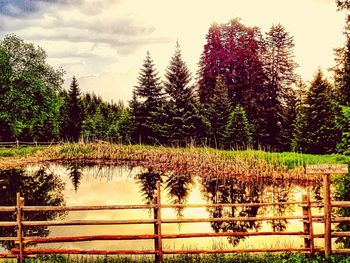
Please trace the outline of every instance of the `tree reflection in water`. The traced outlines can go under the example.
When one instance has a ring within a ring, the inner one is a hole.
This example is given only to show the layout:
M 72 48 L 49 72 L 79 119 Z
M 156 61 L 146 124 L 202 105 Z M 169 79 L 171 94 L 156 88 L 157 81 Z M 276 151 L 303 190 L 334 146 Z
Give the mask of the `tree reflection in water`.
M 291 182 L 285 181 L 281 185 L 276 181 L 270 185 L 266 187 L 265 193 L 263 197 L 263 202 L 266 203 L 277 203 L 275 202 L 281 203 L 285 202 L 296 201 L 297 200 L 292 200 L 293 192 L 293 186 Z M 261 210 L 263 210 L 268 216 L 281 217 L 288 214 L 292 214 L 294 211 L 294 206 L 289 204 L 282 204 L 276 206 L 262 207 Z M 287 229 L 288 221 L 289 220 L 283 219 L 279 220 L 271 220 L 266 223 L 271 225 L 273 231 L 284 231 Z
M 155 195 L 157 186 L 157 181 L 158 181 L 162 182 L 161 173 L 155 172 L 152 168 L 148 168 L 146 172 L 143 172 L 135 176 L 135 178 L 137 182 L 140 186 L 140 190 L 139 190 L 148 205 L 153 203 L 153 196 Z
M 82 175 L 82 164 L 74 163 L 73 163 L 69 165 L 69 176 L 72 182 L 72 184 L 75 190 L 76 193 L 78 189 L 80 184 L 83 173 Z
M 24 199 L 27 206 L 58 206 L 65 205 L 63 193 L 64 185 L 61 179 L 56 175 L 47 171 L 45 168 L 42 167 L 34 172 L 28 173 L 23 169 L 0 170 L 0 181 L 2 185 L 0 188 L 2 188 L 0 202 L 0 206 L 12 206 L 16 205 L 16 193 L 19 192 Z M 49 211 L 47 212 L 28 212 L 24 213 L 24 220 L 51 220 L 59 216 L 63 216 L 62 212 Z M 25 236 L 46 236 L 50 233 L 46 226 L 40 226 L 38 227 L 25 227 L 24 232 Z M 9 227 L 2 227 L 0 230 L 0 236 L 16 236 L 16 229 Z M 0 213 L 0 221 L 16 221 L 16 216 L 12 213 Z M 14 241 L 2 241 L 0 244 L 5 248 L 10 249 L 14 247 Z
M 202 192 L 208 203 L 216 204 L 225 203 L 241 204 L 244 203 L 259 203 L 261 199 L 264 190 L 262 184 L 256 184 L 240 181 L 234 178 L 202 178 Z M 244 207 L 222 207 L 208 208 L 209 215 L 211 218 L 244 217 L 255 217 L 258 213 L 259 206 L 246 206 Z M 252 229 L 258 230 L 261 226 L 261 222 L 249 221 L 231 221 L 227 222 L 212 222 L 211 226 L 215 232 L 247 232 Z M 227 237 L 230 243 L 235 246 L 240 242 L 240 240 L 246 237 L 237 236 L 235 237 Z
M 176 204 L 184 204 L 187 202 L 193 183 L 193 179 L 191 175 L 187 174 L 181 174 L 169 173 L 165 183 L 166 186 L 165 186 L 168 191 L 168 195 L 171 203 Z M 185 208 L 178 207 L 176 210 L 178 216 L 181 217 L 183 216 L 183 209 Z

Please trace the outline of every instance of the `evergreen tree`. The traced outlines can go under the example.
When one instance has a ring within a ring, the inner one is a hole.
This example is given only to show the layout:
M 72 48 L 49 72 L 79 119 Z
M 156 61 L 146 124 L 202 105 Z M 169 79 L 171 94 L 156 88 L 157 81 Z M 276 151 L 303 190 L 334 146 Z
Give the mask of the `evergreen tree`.
M 191 78 L 189 70 L 182 58 L 180 47 L 178 41 L 176 44 L 175 52 L 166 71 L 164 85 L 167 96 L 168 94 L 168 99 L 166 103 L 166 110 L 168 118 L 167 117 L 166 127 L 168 142 L 175 143 L 179 145 L 184 145 L 188 139 L 194 136 L 191 130 L 196 129 L 197 123 L 190 123 L 195 120 L 193 114 L 195 114 L 194 98 L 192 89 L 189 85 Z
M 136 112 L 134 112 L 136 131 L 134 141 L 140 140 L 142 143 L 151 144 L 161 143 L 163 141 L 164 127 L 164 123 L 166 119 L 164 115 L 164 96 L 158 75 L 154 67 L 154 65 L 149 52 L 148 51 L 138 78 L 138 84 L 135 88 L 135 99 L 139 99 L 139 104 Z
M 228 91 L 227 86 L 223 83 L 222 79 L 219 75 L 216 80 L 213 97 L 210 99 L 208 107 L 207 115 L 211 125 L 211 135 L 214 140 L 215 146 L 221 148 L 223 145 L 225 137 L 225 132 L 229 117 L 229 116 L 232 111 L 230 102 L 228 98 Z
M 266 144 L 276 149 L 281 149 L 285 139 L 283 135 L 290 133 L 290 126 L 285 121 L 290 118 L 290 110 L 293 105 L 293 90 L 292 86 L 296 81 L 295 69 L 297 65 L 294 61 L 293 49 L 294 45 L 293 37 L 289 35 L 289 34 L 282 25 L 278 24 L 279 25 L 273 25 L 267 33 L 264 43 L 264 68 L 267 79 L 267 86 L 268 98 L 266 108 L 268 115 L 267 121 L 269 129 L 268 134 L 269 138 L 266 138 Z M 289 129 L 285 131 L 281 130 L 284 128 Z
M 349 18 L 347 18 L 345 31 L 344 34 L 346 39 L 345 46 L 342 48 L 335 49 L 336 59 L 335 57 L 336 65 L 333 69 L 335 74 L 335 83 L 337 90 L 337 96 L 340 103 L 349 107 L 350 103 L 350 23 Z
M 305 105 L 303 105 L 299 108 L 296 125 L 296 129 L 294 141 L 295 150 L 307 153 L 318 154 L 335 153 L 337 144 L 340 142 L 341 132 L 339 125 L 339 117 L 341 114 L 341 110 L 335 101 L 333 91 L 331 86 L 323 76 L 322 72 L 319 69 L 306 95 Z
M 284 104 L 282 108 L 282 112 L 280 113 L 279 124 L 281 128 L 278 138 L 278 147 L 280 151 L 290 151 L 295 148 L 293 145 L 294 141 L 293 138 L 296 131 L 297 123 L 297 118 L 299 109 L 301 108 L 304 101 L 303 97 L 305 96 L 306 85 L 300 80 L 299 81 L 294 89 L 290 89 L 286 95 L 285 94 Z
M 75 76 L 73 76 L 69 91 L 68 92 L 68 99 L 66 102 L 66 114 L 64 123 L 63 128 L 63 134 L 66 139 L 74 141 L 78 141 L 82 129 L 83 113 L 82 102 L 80 96 L 81 96 L 81 92 L 79 88 L 78 82 Z
M 243 107 L 239 105 L 237 105 L 234 110 L 230 115 L 226 128 L 225 133 L 225 137 L 227 145 L 231 148 L 232 147 L 240 149 L 246 149 L 252 142 L 252 137 L 251 126 L 248 121 L 245 111 Z
M 210 123 L 204 114 L 204 107 L 197 98 L 193 97 L 192 100 L 189 100 L 189 104 L 184 108 L 184 127 L 183 129 L 185 134 L 190 135 L 188 138 L 188 141 L 191 145 L 200 143 L 200 145 L 205 146 L 207 145 L 206 140 L 209 134 L 210 128 Z

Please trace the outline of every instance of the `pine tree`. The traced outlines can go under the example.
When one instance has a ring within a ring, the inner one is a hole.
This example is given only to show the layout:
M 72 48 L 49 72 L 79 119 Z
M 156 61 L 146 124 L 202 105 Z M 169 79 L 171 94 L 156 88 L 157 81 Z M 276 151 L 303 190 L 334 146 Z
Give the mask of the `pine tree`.
M 134 141 L 140 140 L 142 143 L 151 144 L 161 143 L 163 139 L 164 129 L 164 123 L 166 118 L 164 115 L 164 94 L 152 60 L 149 52 L 148 51 L 138 78 L 138 84 L 135 88 L 135 99 L 139 99 L 139 103 L 140 103 L 136 112 L 134 112 L 136 131 Z
M 335 101 L 332 87 L 324 77 L 320 69 L 315 76 L 306 95 L 305 105 L 303 105 L 299 108 L 296 125 L 296 129 L 294 141 L 295 150 L 300 151 L 305 153 L 320 154 L 335 153 L 337 144 L 340 142 L 341 135 L 341 131 L 338 124 L 339 117 L 341 114 L 340 108 Z
M 189 84 L 191 80 L 191 75 L 185 62 L 183 61 L 179 43 L 177 41 L 176 45 L 175 52 L 166 71 L 164 85 L 166 94 L 168 95 L 168 99 L 166 103 L 166 111 L 168 116 L 166 124 L 168 142 L 175 143 L 178 145 L 185 145 L 187 139 L 188 139 L 194 134 L 191 134 L 189 127 L 195 125 L 190 123 L 190 119 L 188 118 L 189 112 L 194 111 L 191 107 L 194 102 L 193 92 Z
M 240 149 L 245 149 L 251 145 L 252 141 L 252 137 L 251 126 L 248 121 L 245 111 L 243 107 L 239 105 L 237 105 L 234 110 L 230 115 L 226 128 L 225 133 L 225 137 L 227 145 L 231 148 L 232 147 Z
M 296 81 L 295 69 L 297 65 L 294 60 L 293 50 L 294 46 L 293 38 L 285 29 L 282 25 L 278 24 L 279 25 L 273 25 L 267 33 L 264 43 L 264 69 L 267 79 L 267 86 L 268 98 L 266 108 L 267 108 L 268 116 L 267 120 L 269 129 L 268 134 L 269 138 L 266 138 L 265 144 L 277 149 L 281 149 L 282 145 L 285 145 L 283 135 L 290 132 L 289 130 L 285 131 L 281 130 L 284 128 L 290 128 L 285 121 L 289 118 L 291 104 L 288 103 L 293 103 L 293 97 L 292 99 L 293 90 L 292 86 Z
M 334 51 L 336 56 L 335 60 L 337 65 L 333 68 L 335 76 L 335 82 L 337 90 L 337 96 L 340 103 L 347 106 L 350 106 L 350 22 L 348 17 L 346 22 L 346 26 L 344 34 L 346 39 L 345 45 L 343 48 L 339 48 Z
M 219 75 L 216 80 L 213 97 L 210 100 L 208 106 L 208 118 L 210 122 L 211 126 L 211 137 L 213 137 L 215 146 L 220 148 L 223 146 L 225 134 L 226 126 L 228 122 L 229 116 L 232 110 L 231 108 L 231 104 L 228 98 L 228 91 L 227 86 L 223 83 L 222 79 Z
M 81 96 L 81 92 L 79 88 L 78 81 L 74 75 L 68 93 L 68 97 L 66 103 L 66 114 L 63 127 L 63 133 L 65 138 L 69 140 L 76 141 L 79 139 L 82 127 L 83 115 L 83 111 L 82 102 L 80 96 Z

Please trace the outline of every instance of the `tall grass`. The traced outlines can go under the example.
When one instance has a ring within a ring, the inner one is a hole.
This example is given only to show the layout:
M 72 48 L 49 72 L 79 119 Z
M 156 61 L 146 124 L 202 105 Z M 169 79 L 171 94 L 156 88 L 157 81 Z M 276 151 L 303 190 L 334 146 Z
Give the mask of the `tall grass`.
M 302 154 L 290 152 L 274 153 L 257 150 L 234 151 L 221 150 L 205 147 L 174 148 L 170 147 L 135 145 L 121 145 L 106 143 L 76 143 L 72 144 L 68 143 L 67 144 L 36 149 L 28 148 L 28 150 L 0 150 L 0 156 L 8 156 L 0 159 L 0 168 L 8 168 L 24 164 L 47 161 L 60 160 L 64 161 L 75 160 L 80 160 L 116 164 L 124 164 L 141 166 L 151 168 L 156 171 L 162 172 L 170 170 L 179 173 L 184 173 L 201 176 L 233 176 L 253 180 L 260 178 L 278 178 L 298 180 L 318 180 L 316 177 L 306 176 L 304 172 L 304 168 L 306 164 L 326 163 L 350 163 L 350 157 L 342 155 L 318 155 Z

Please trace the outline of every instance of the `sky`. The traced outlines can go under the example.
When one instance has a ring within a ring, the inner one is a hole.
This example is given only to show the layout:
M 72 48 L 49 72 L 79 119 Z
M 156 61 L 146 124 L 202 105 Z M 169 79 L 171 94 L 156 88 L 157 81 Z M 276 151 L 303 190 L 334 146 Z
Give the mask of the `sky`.
M 332 76 L 327 70 L 334 65 L 334 48 L 343 46 L 344 42 L 343 32 L 345 21 L 345 13 L 337 11 L 335 0 L 175 0 L 0 0 L 0 36 L 1 40 L 6 34 L 15 34 L 27 42 L 31 42 L 46 49 L 48 63 L 56 68 L 61 67 L 65 70 L 65 87 L 68 88 L 73 75 L 77 76 L 82 92 L 92 91 L 108 101 L 130 100 L 141 67 L 147 51 L 150 52 L 160 77 L 162 77 L 174 52 L 176 41 L 179 41 L 184 59 L 192 73 L 193 81 L 195 80 L 199 59 L 205 43 L 205 37 L 212 22 L 225 23 L 234 18 L 241 18 L 241 22 L 248 26 L 257 26 L 266 33 L 273 24 L 281 23 L 294 38 L 295 47 L 294 51 L 295 59 L 299 66 L 297 71 L 305 81 L 310 81 L 318 68 L 323 69 L 327 75 Z

